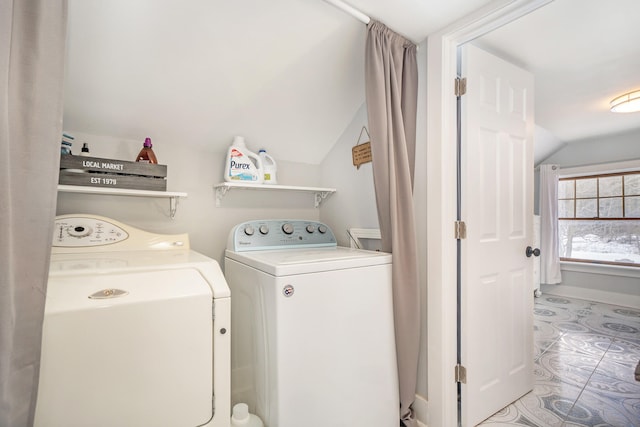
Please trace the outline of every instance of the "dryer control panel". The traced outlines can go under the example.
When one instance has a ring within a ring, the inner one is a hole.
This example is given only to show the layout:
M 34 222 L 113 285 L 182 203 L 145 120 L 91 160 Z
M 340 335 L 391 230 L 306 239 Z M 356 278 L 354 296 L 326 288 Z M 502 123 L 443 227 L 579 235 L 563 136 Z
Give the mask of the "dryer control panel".
M 74 247 L 99 246 L 111 244 L 127 239 L 129 235 L 124 229 L 112 223 L 100 219 L 89 217 L 73 216 L 75 217 L 58 218 L 55 222 L 54 228 L 53 247 Z
M 297 248 L 306 247 L 334 247 L 338 245 L 332 230 L 325 224 L 317 221 L 297 220 L 256 220 L 242 223 L 237 225 L 232 229 L 228 240 L 227 249 L 238 252 L 244 251 Z

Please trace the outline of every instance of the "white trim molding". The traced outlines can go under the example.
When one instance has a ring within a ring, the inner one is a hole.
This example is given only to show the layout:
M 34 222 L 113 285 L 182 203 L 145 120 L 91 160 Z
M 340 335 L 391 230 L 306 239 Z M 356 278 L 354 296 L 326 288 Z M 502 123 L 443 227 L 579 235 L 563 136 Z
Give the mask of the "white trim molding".
M 543 295 L 553 295 L 598 302 L 632 308 L 640 310 L 640 295 L 633 295 L 614 292 L 598 289 L 592 289 L 574 286 L 561 285 L 548 285 L 542 284 L 541 288 Z
M 603 264 L 578 262 L 561 261 L 561 270 L 603 275 L 612 276 L 617 276 L 633 278 L 640 278 L 640 267 L 622 266 Z M 640 292 L 640 282 L 639 284 L 639 294 Z
M 543 293 L 575 298 L 640 309 L 640 272 L 640 268 L 636 267 L 619 266 L 587 263 L 571 262 L 562 261 L 561 266 L 564 282 L 556 285 L 541 285 Z M 570 275 L 573 273 L 585 274 L 580 276 Z

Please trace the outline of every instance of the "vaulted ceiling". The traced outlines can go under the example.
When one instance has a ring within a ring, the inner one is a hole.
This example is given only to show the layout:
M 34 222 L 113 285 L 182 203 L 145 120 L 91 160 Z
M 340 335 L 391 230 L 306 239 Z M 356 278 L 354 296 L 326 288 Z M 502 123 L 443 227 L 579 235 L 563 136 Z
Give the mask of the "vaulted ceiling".
M 321 0 L 187 0 L 179 2 L 164 0 L 69 0 L 68 52 L 64 123 L 65 129 L 139 140 L 150 135 L 157 144 L 197 144 L 221 151 L 236 134 L 245 136 L 250 149 L 266 148 L 278 159 L 318 164 L 333 146 L 364 102 L 363 62 L 366 28 L 361 22 Z M 361 2 L 362 10 L 417 41 L 486 0 L 427 1 L 397 0 Z
M 64 124 L 65 129 L 136 139 L 152 136 L 157 143 L 192 144 L 215 147 L 228 146 L 233 135 L 244 135 L 252 149 L 267 147 L 280 159 L 316 163 L 320 161 L 363 102 L 362 63 L 363 25 L 319 0 L 234 0 L 188 0 L 179 2 L 150 0 L 69 0 L 69 32 Z
M 195 144 L 221 152 L 236 134 L 245 136 L 251 149 L 266 148 L 278 159 L 316 164 L 328 153 L 364 102 L 363 74 L 365 25 L 322 0 L 109 0 L 69 0 L 69 19 L 64 129 L 138 140 L 150 135 L 157 144 Z M 535 72 L 538 84 L 536 111 L 540 124 L 563 140 L 639 124 L 638 117 L 616 118 L 617 122 L 597 128 L 598 115 L 612 97 L 631 85 L 640 72 L 640 53 L 636 42 L 640 37 L 633 24 L 615 26 L 640 15 L 638 0 L 558 0 L 484 38 L 486 45 Z M 432 33 L 491 2 L 483 0 L 349 0 L 351 5 L 418 43 Z M 572 113 L 585 107 L 590 116 L 581 117 Z M 603 26 L 592 24 L 604 20 Z
M 636 0 L 617 0 L 613 2 L 597 0 L 556 0 L 507 25 L 480 38 L 476 43 L 519 65 L 533 73 L 535 77 L 535 111 L 536 123 L 564 142 L 573 142 L 596 136 L 625 132 L 640 128 L 640 113 L 610 113 L 610 101 L 620 95 L 640 88 L 640 27 L 635 22 L 640 14 L 640 2 Z

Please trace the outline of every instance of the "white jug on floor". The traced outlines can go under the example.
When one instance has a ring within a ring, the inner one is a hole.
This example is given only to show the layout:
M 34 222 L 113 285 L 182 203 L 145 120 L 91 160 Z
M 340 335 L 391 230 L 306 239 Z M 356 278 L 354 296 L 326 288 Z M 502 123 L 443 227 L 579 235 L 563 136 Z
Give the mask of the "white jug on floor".
M 248 405 L 245 403 L 239 403 L 234 405 L 231 419 L 231 427 L 264 427 L 264 425 L 260 418 L 256 415 L 249 413 L 248 409 Z

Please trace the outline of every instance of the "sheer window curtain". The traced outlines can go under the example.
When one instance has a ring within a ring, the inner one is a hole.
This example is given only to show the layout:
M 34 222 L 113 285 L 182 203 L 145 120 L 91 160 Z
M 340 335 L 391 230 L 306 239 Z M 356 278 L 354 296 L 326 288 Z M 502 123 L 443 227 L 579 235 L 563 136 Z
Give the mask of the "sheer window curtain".
M 415 398 L 419 347 L 420 319 L 417 253 L 413 200 L 413 189 L 416 135 L 417 93 L 417 75 L 416 46 L 378 22 L 371 21 L 368 25 L 365 60 L 365 79 L 366 97 L 372 152 L 374 182 L 379 223 L 381 232 L 382 250 L 393 254 L 392 282 L 399 384 L 400 418 L 404 426 L 413 427 L 417 425 L 411 406 Z
M 559 244 L 558 219 L 558 189 L 559 167 L 556 165 L 540 165 L 540 211 L 541 233 L 540 245 L 541 255 L 540 282 L 544 284 L 559 284 L 562 280 L 560 267 Z
M 38 383 L 41 339 L 50 248 L 56 204 L 56 192 L 60 148 L 67 7 L 67 0 L 2 0 L 0 4 L 0 158 L 0 332 L 0 426 L 25 427 L 33 425 Z

